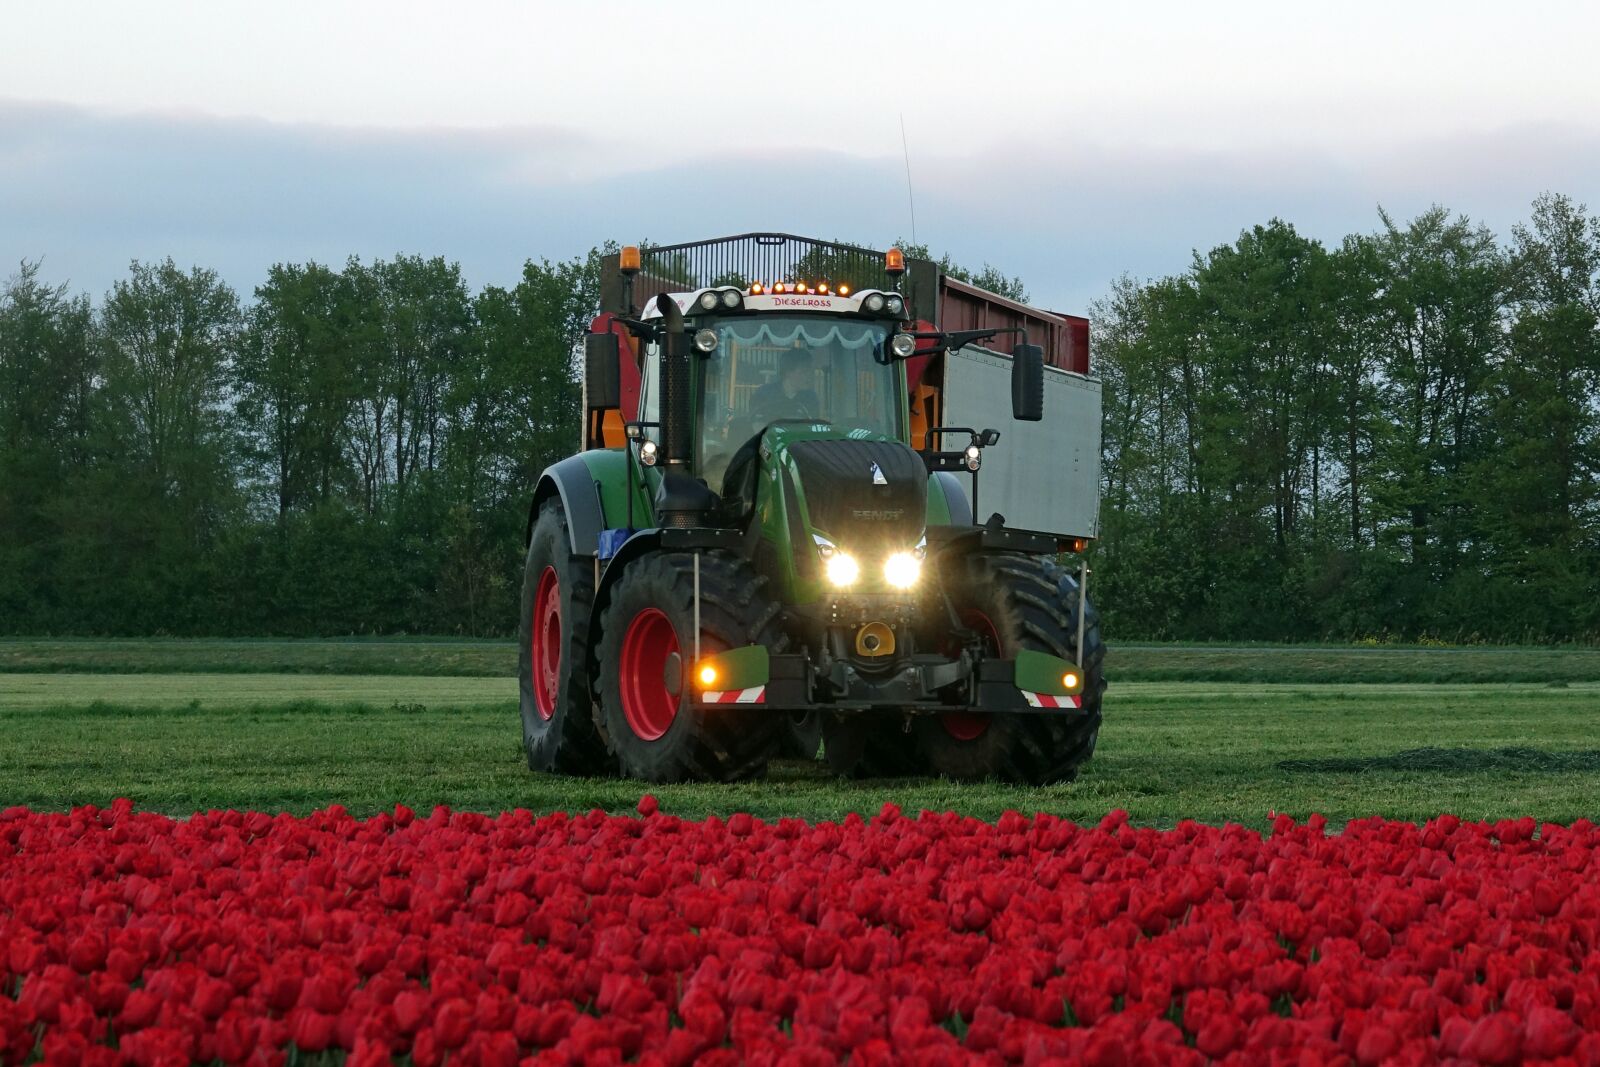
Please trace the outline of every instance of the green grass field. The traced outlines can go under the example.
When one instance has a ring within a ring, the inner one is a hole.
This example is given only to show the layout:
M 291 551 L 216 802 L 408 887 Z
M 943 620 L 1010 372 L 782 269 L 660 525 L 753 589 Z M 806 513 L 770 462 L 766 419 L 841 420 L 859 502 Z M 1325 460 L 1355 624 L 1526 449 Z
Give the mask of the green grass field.
M 289 640 L 285 639 L 11 639 L 0 639 L 0 672 L 57 673 L 162 673 L 331 674 L 484 677 L 516 675 L 516 645 L 512 640 L 380 639 Z
M 1167 826 L 1183 818 L 1265 824 L 1273 811 L 1305 816 L 1316 810 L 1336 821 L 1367 815 L 1420 819 L 1445 811 L 1476 818 L 1528 815 L 1559 821 L 1595 816 L 1600 784 L 1600 684 L 1288 684 L 1130 681 L 1113 669 L 1100 750 L 1077 784 L 1039 789 L 925 780 L 842 782 L 805 763 L 776 763 L 767 781 L 731 786 L 651 787 L 623 780 L 573 780 L 530 774 L 520 758 L 514 682 L 505 677 L 259 673 L 0 673 L 0 805 L 23 804 L 44 810 L 129 796 L 143 807 L 174 813 L 229 807 L 302 812 L 337 802 L 365 814 L 403 802 L 415 808 L 629 810 L 643 792 L 656 792 L 666 810 L 689 816 L 745 810 L 769 817 L 837 818 L 850 811 L 875 812 L 885 801 L 992 817 L 1007 809 L 1052 811 L 1086 822 L 1123 807 L 1139 822 Z M 344 662 L 347 643 L 261 642 L 304 658 Z M 454 642 L 415 644 L 372 643 L 407 667 Z M 122 643 L 120 652 L 152 668 L 175 643 Z M 1236 669 L 1300 652 L 1244 650 Z M 182 645 L 182 664 L 195 664 L 191 647 Z
M 513 640 L 354 638 L 341 640 L 39 639 L 0 639 L 0 673 L 95 673 L 334 674 L 470 677 L 507 677 L 515 675 L 517 651 Z M 1125 644 L 1112 647 L 1107 666 L 1122 681 L 1306 682 L 1525 683 L 1600 681 L 1600 648 L 1357 646 L 1223 646 Z

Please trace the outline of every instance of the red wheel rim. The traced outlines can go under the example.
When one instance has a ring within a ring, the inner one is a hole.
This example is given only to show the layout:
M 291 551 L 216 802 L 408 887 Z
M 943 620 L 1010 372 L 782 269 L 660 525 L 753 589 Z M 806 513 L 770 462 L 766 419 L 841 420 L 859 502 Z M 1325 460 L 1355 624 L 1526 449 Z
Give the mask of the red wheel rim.
M 974 741 L 988 731 L 992 715 L 954 712 L 940 716 L 940 720 L 946 732 L 953 738 L 963 741 Z M 981 610 L 968 608 L 960 613 L 962 623 L 980 635 L 988 652 L 997 655 L 1002 651 L 998 631 L 991 619 Z
M 560 589 L 557 573 L 553 566 L 547 566 L 540 575 L 535 600 L 531 634 L 532 684 L 537 712 L 542 719 L 550 720 L 554 714 L 559 686 L 561 642 Z
M 679 646 L 673 625 L 664 612 L 655 608 L 646 608 L 638 613 L 630 623 L 624 637 L 619 668 L 620 689 L 624 715 L 629 726 L 639 738 L 649 741 L 659 739 L 669 730 L 677 715 L 680 697 L 668 688 L 666 676 L 668 662 L 678 656 Z

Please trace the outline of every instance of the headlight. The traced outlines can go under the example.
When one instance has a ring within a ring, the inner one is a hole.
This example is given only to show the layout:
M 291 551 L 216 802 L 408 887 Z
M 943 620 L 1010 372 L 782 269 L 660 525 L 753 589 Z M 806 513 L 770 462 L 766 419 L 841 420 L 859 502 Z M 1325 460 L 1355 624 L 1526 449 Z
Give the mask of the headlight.
M 826 559 L 825 567 L 827 577 L 831 584 L 842 587 L 852 585 L 858 579 L 860 570 L 859 565 L 855 559 L 846 553 L 837 550 Z
M 885 298 L 883 294 L 879 293 L 871 293 L 863 300 L 863 309 L 870 313 L 878 313 L 884 310 L 885 304 Z
M 724 291 L 721 298 L 724 306 L 731 309 L 739 306 L 741 299 L 739 292 L 735 289 L 729 289 Z
M 701 294 L 698 299 L 698 303 L 700 307 L 706 310 L 715 310 L 719 303 L 720 298 L 718 293 L 714 291 L 708 291 Z
M 904 311 L 904 301 L 899 295 L 890 295 L 886 298 L 885 305 L 885 309 L 891 314 L 898 316 Z
M 917 339 L 909 333 L 896 333 L 891 341 L 891 350 L 897 358 L 908 358 L 915 353 Z
M 640 446 L 640 462 L 647 467 L 652 467 L 657 464 L 658 454 L 658 446 L 654 441 L 644 440 Z
M 981 451 L 978 445 L 969 445 L 966 449 L 964 455 L 964 461 L 965 465 L 969 471 L 977 471 L 981 464 Z
M 693 339 L 694 346 L 700 353 L 710 353 L 716 349 L 718 342 L 717 332 L 709 328 L 703 328 L 696 332 Z
M 909 589 L 917 583 L 920 577 L 921 563 L 911 552 L 896 552 L 887 558 L 884 570 L 885 578 L 889 585 L 898 589 Z

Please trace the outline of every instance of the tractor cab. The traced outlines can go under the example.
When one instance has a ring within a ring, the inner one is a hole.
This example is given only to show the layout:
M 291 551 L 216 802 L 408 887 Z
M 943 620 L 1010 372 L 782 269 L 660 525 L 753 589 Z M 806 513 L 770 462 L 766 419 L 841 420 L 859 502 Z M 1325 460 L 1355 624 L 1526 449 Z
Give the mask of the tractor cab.
M 770 426 L 810 424 L 827 427 L 839 436 L 906 440 L 906 376 L 894 346 L 902 298 L 876 292 L 844 295 L 771 293 L 758 283 L 745 289 L 723 288 L 671 296 L 684 313 L 684 329 L 691 341 L 694 384 L 691 408 L 696 431 L 690 468 L 696 477 L 721 495 L 732 461 Z M 660 423 L 661 344 L 652 342 L 644 347 L 640 415 L 647 439 L 660 441 L 647 430 Z M 640 317 L 643 322 L 661 319 L 660 310 L 652 306 Z M 915 342 L 901 333 L 900 349 L 910 354 Z M 875 311 L 863 309 L 870 298 Z

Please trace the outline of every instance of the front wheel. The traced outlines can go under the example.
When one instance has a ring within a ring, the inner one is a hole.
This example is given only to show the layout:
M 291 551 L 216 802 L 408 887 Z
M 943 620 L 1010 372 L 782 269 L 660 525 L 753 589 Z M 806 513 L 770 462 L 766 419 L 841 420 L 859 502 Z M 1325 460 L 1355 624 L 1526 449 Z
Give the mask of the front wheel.
M 1078 610 L 1085 610 L 1082 707 L 1075 713 L 1056 714 L 1010 713 L 976 714 L 953 713 L 919 718 L 914 727 L 918 748 L 932 773 L 965 780 L 992 778 L 1032 784 L 1072 781 L 1095 749 L 1100 723 L 1105 648 L 1094 608 L 1080 594 L 1075 578 L 1050 561 L 1031 556 L 998 554 L 969 556 L 957 564 L 961 570 L 949 590 L 956 613 L 966 627 L 978 634 L 991 654 L 1013 658 L 1020 649 L 1032 649 L 1077 662 Z
M 697 708 L 692 701 L 694 556 L 683 553 L 660 553 L 628 562 L 602 614 L 597 669 L 600 721 L 623 774 L 659 783 L 692 780 L 733 781 L 761 775 L 779 745 L 786 718 L 760 705 L 735 703 Z M 702 655 L 756 643 L 780 653 L 786 646 L 777 605 L 766 593 L 766 581 L 735 557 L 707 551 L 700 557 L 700 615 Z

